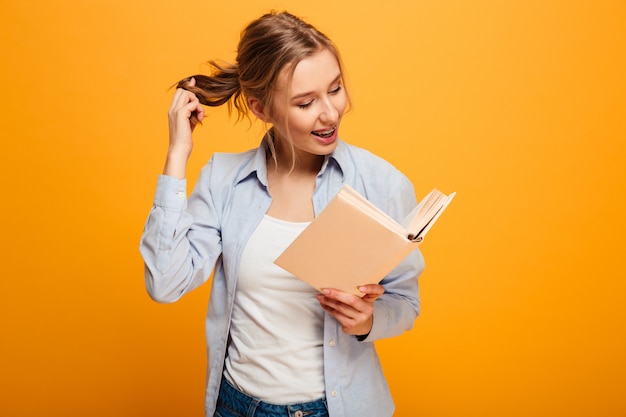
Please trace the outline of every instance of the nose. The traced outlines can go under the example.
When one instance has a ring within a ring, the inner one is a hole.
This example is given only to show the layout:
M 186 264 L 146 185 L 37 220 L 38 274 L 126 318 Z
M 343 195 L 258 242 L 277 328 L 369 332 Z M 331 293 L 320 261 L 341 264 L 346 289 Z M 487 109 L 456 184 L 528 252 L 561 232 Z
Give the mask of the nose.
M 330 98 L 326 98 L 323 102 L 319 117 L 320 121 L 326 124 L 334 124 L 338 122 L 339 116 L 339 111 Z

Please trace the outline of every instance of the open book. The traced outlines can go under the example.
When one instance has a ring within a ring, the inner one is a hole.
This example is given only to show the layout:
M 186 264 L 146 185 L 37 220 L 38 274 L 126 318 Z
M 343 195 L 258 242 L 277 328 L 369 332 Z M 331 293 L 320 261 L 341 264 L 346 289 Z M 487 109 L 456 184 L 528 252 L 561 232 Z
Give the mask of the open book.
M 349 186 L 345 184 L 319 215 L 285 250 L 275 261 L 276 264 L 320 291 L 325 288 L 334 288 L 360 296 L 364 295 L 358 289 L 360 285 L 378 283 L 422 242 L 427 233 L 456 194 L 446 195 L 435 188 L 422 199 L 401 224 L 397 222 Z

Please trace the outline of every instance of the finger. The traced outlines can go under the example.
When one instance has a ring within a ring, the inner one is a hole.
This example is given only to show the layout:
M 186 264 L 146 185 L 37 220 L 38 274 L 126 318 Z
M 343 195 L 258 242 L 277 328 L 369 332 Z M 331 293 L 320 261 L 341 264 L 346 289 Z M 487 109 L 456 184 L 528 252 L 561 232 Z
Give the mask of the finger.
M 385 290 L 383 286 L 379 284 L 369 284 L 367 285 L 363 285 L 358 288 L 361 292 L 367 295 L 375 295 L 379 296 L 383 294 Z
M 353 305 L 360 301 L 360 298 L 353 294 L 349 293 L 339 290 L 330 288 L 322 289 L 322 294 L 326 297 L 330 299 L 335 300 L 341 303 L 349 305 Z
M 338 319 L 337 315 L 355 317 L 358 313 L 351 307 L 331 298 L 327 297 L 320 293 L 317 297 L 318 301 L 323 309 L 330 313 Z
M 343 327 L 347 327 L 351 325 L 356 321 L 355 318 L 350 317 L 344 314 L 340 311 L 336 309 L 331 305 L 322 303 L 320 303 L 321 307 L 338 321 Z
M 196 82 L 195 77 L 188 77 L 179 81 L 176 88 L 184 89 L 190 86 L 192 87 L 195 86 Z
M 362 316 L 367 316 L 373 314 L 373 308 L 372 303 L 365 301 L 358 297 L 352 294 L 346 293 L 342 291 L 329 289 L 325 289 L 322 294 L 318 294 L 318 299 L 322 306 L 327 306 L 351 319 L 357 319 Z
M 186 90 L 180 88 L 176 90 L 169 109 L 169 113 L 175 113 L 181 108 L 192 102 L 196 101 L 199 102 L 196 96 L 192 93 Z
M 203 112 L 203 108 L 199 102 L 199 101 L 195 100 L 188 103 L 181 108 L 181 114 L 182 112 L 187 119 L 192 113 L 197 112 Z
M 366 285 L 357 288 L 365 295 L 362 297 L 362 300 L 372 303 L 384 294 L 384 288 L 382 285 L 374 284 Z
M 359 311 L 349 303 L 354 303 L 354 301 L 351 297 L 354 297 L 355 300 L 359 298 L 350 294 L 350 297 L 346 297 L 338 291 L 334 292 L 325 289 L 324 292 L 317 297 L 322 307 L 326 307 L 338 312 L 348 317 L 353 318 L 358 317 Z
M 176 94 L 179 94 L 173 99 L 172 105 L 170 109 L 170 116 L 176 119 L 189 119 L 189 118 L 193 112 L 205 112 L 199 101 L 193 94 L 185 90 L 182 90 Z
M 203 120 L 204 116 L 204 108 L 198 101 L 198 105 L 196 108 L 196 117 L 198 121 L 199 122 L 201 122 Z
M 322 308 L 338 321 L 344 333 L 351 335 L 362 334 L 366 334 L 371 331 L 373 320 L 371 315 L 361 314 L 356 317 L 351 317 L 344 314 L 340 311 L 328 305 L 321 303 Z
M 176 101 L 176 107 L 181 107 L 186 105 L 190 103 L 199 103 L 199 100 L 196 95 L 191 92 L 187 90 L 181 89 L 180 88 L 177 92 Z

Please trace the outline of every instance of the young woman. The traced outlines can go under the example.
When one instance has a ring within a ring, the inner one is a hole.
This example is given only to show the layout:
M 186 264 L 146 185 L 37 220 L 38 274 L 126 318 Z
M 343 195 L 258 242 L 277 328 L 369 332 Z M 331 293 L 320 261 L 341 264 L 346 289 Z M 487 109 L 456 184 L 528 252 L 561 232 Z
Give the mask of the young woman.
M 163 175 L 159 176 L 154 204 L 142 235 L 141 252 L 146 264 L 146 286 L 151 297 L 160 302 L 173 302 L 203 283 L 214 273 L 206 324 L 209 353 L 206 404 L 206 416 L 363 416 L 380 417 L 391 416 L 395 408 L 374 347 L 374 340 L 395 336 L 411 328 L 419 312 L 418 280 L 424 262 L 417 249 L 378 284 L 363 285 L 363 299 L 331 288 L 320 293 L 272 263 L 294 238 L 320 213 L 344 183 L 351 186 L 400 222 L 417 203 L 411 182 L 400 172 L 379 157 L 339 140 L 338 131 L 348 102 L 339 55 L 333 43 L 317 29 L 289 13 L 269 13 L 252 22 L 241 34 L 236 64 L 229 66 L 213 63 L 212 75 L 197 75 L 180 82 L 169 111 L 169 146 Z M 192 132 L 204 115 L 203 105 L 216 106 L 232 103 L 242 117 L 251 113 L 270 127 L 257 149 L 237 154 L 215 153 L 201 173 L 194 190 L 187 201 L 185 176 L 187 160 L 192 150 Z

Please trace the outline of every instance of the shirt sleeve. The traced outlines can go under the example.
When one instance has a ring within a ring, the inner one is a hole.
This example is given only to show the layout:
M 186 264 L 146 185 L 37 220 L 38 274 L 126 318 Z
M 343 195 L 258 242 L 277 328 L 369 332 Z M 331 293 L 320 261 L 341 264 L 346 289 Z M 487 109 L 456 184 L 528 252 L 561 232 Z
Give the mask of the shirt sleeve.
M 194 204 L 188 204 L 186 192 L 186 180 L 160 175 L 158 179 L 154 202 L 144 228 L 140 243 L 140 250 L 145 266 L 145 284 L 150 297 L 159 302 L 168 303 L 176 301 L 183 295 L 207 281 L 221 252 L 221 241 L 218 217 L 208 187 L 197 186 L 192 197 Z

